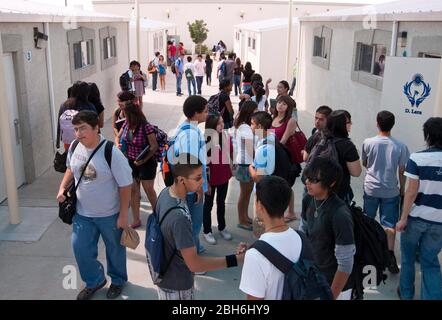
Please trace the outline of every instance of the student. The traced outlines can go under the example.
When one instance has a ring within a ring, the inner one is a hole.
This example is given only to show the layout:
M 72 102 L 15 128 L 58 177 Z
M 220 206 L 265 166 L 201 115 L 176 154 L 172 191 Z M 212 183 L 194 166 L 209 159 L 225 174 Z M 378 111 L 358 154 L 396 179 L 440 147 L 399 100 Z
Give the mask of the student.
M 203 219 L 203 201 L 204 193 L 208 191 L 208 182 L 206 169 L 207 157 L 204 134 L 198 129 L 198 124 L 206 121 L 208 114 L 207 100 L 200 96 L 190 96 L 185 101 L 183 105 L 183 112 L 187 119 L 176 129 L 175 141 L 172 147 L 168 149 L 168 159 L 170 159 L 173 167 L 174 158 L 181 153 L 189 153 L 198 158 L 203 165 L 203 186 L 201 190 L 188 194 L 186 203 L 189 207 L 192 220 L 192 227 L 195 244 L 199 254 L 205 251 L 204 246 L 200 245 L 199 236 L 201 230 Z
M 271 176 L 266 176 L 259 181 L 256 186 L 256 194 L 255 203 L 256 215 L 264 224 L 265 230 L 259 239 L 268 243 L 294 263 L 298 261 L 301 253 L 302 243 L 300 236 L 292 229 L 288 226 L 284 220 L 284 213 L 288 206 L 291 189 L 285 180 L 279 177 Z M 280 300 L 282 296 L 285 275 L 260 253 L 255 249 L 248 249 L 245 255 L 240 284 L 239 289 L 247 294 L 247 300 Z M 248 247 L 242 242 L 238 248 L 238 253 L 242 252 Z
M 286 145 L 287 142 L 292 135 L 295 134 L 298 124 L 296 120 L 292 116 L 293 110 L 296 105 L 293 99 L 287 95 L 278 97 L 276 108 L 273 112 L 273 116 L 272 127 L 277 138 L 282 145 Z M 286 222 L 289 222 L 298 219 L 295 212 L 294 197 L 293 191 L 290 200 L 289 209 L 287 215 L 285 216 Z
M 256 81 L 252 83 L 252 89 L 253 95 L 251 98 L 251 100 L 257 103 L 259 111 L 263 111 L 268 112 L 268 105 L 267 101 L 269 94 L 269 89 L 268 84 L 273 80 L 269 79 L 268 79 L 265 84 L 265 88 L 264 90 L 264 85 L 260 82 Z
M 143 106 L 143 97 L 145 93 L 145 84 L 147 80 L 147 75 L 141 70 L 141 66 L 139 62 L 135 61 L 131 61 L 131 65 L 133 65 L 133 74 L 132 78 L 135 96 L 138 98 L 140 108 L 144 107 Z
M 338 187 L 337 194 L 343 200 L 350 205 L 354 195 L 350 185 L 351 180 L 350 177 L 359 177 L 362 171 L 361 165 L 356 147 L 349 137 L 348 128 L 351 121 L 347 115 L 345 110 L 336 110 L 331 112 L 327 119 L 327 128 L 326 133 L 332 137 L 336 150 L 338 158 L 337 160 L 343 171 L 342 181 Z M 306 147 L 304 154 L 304 159 L 308 159 L 309 152 L 307 151 L 310 147 Z M 315 143 L 319 142 L 321 136 L 320 134 Z
M 399 271 L 394 253 L 395 237 L 395 227 L 399 218 L 401 197 L 404 193 L 405 183 L 405 166 L 409 157 L 409 152 L 406 145 L 391 136 L 391 130 L 395 123 L 395 119 L 394 114 L 388 111 L 382 111 L 377 114 L 377 119 L 378 135 L 374 137 L 366 139 L 363 143 L 362 148 L 362 162 L 367 171 L 364 181 L 364 210 L 366 215 L 374 219 L 379 208 L 380 221 L 386 231 L 390 253 L 390 264 L 387 269 L 392 273 L 397 274 Z M 400 185 L 398 187 L 398 175 Z
M 335 192 L 336 188 L 339 184 L 342 173 L 342 169 L 336 162 L 326 158 L 319 157 L 312 160 L 303 172 L 308 194 L 303 198 L 302 209 L 302 218 L 300 226 L 300 230 L 305 232 L 312 245 L 315 262 L 319 269 L 326 278 L 331 287 L 334 298 L 340 300 L 350 300 L 353 286 L 353 280 L 351 274 L 354 260 L 355 246 L 352 216 L 345 202 L 338 197 Z
M 252 66 L 250 62 L 246 62 L 245 67 L 244 65 L 244 70 L 242 70 L 243 77 L 242 88 L 242 92 L 244 93 L 249 90 L 251 89 L 251 85 L 252 81 L 251 77 L 255 72 L 256 71 L 252 69 Z
M 235 96 L 238 96 L 238 93 L 241 94 L 241 74 L 244 68 L 241 62 L 240 58 L 236 58 L 233 79 L 235 87 Z
M 152 75 L 152 90 L 155 91 L 156 91 L 157 87 L 157 83 L 159 70 L 159 60 L 160 52 L 155 52 L 155 56 L 153 60 L 149 63 L 149 68 L 151 69 L 147 71 Z
M 298 118 L 296 106 L 296 103 L 294 99 L 290 97 L 289 92 L 289 85 L 287 81 L 283 80 L 278 83 L 277 88 L 277 94 L 276 99 L 270 99 L 270 113 L 273 114 L 276 107 L 276 105 L 278 98 L 282 96 L 286 96 L 293 100 L 294 106 L 292 113 L 292 116 L 297 122 Z
M 206 64 L 202 59 L 202 55 L 200 53 L 197 57 L 197 59 L 194 63 L 194 67 L 195 75 L 197 86 L 197 94 L 201 95 L 202 93 L 201 88 L 202 90 L 202 85 L 204 77 Z
M 103 129 L 104 123 L 104 111 L 105 109 L 102 103 L 98 86 L 94 83 L 88 83 L 89 87 L 89 92 L 88 101 L 93 104 L 99 117 L 99 127 Z
M 126 120 L 114 142 L 120 147 L 119 143 L 122 139 L 126 145 L 126 153 L 129 164 L 132 169 L 133 182 L 131 202 L 131 206 L 133 217 L 131 227 L 135 229 L 141 226 L 140 213 L 140 205 L 141 197 L 140 184 L 141 184 L 148 198 L 152 208 L 154 208 L 157 200 L 157 195 L 154 188 L 154 184 L 156 175 L 157 162 L 153 157 L 158 149 L 158 144 L 153 126 L 148 123 L 141 109 L 133 104 L 128 102 L 124 110 Z M 147 146 L 150 146 L 148 153 L 141 159 L 136 160 Z
M 175 68 L 176 72 L 175 74 L 176 76 L 176 95 L 178 96 L 182 96 L 182 92 L 181 87 L 182 79 L 184 71 L 184 54 L 180 55 L 176 60 L 174 63 Z
M 184 67 L 184 73 L 186 77 L 187 81 L 188 95 L 191 96 L 192 92 L 191 88 L 193 87 L 193 94 L 196 95 L 196 91 L 195 74 L 195 68 L 193 63 L 192 62 L 192 58 L 193 57 L 189 56 L 187 58 L 187 62 Z
M 120 244 L 122 230 L 127 227 L 129 205 L 132 180 L 130 168 L 125 157 L 116 147 L 112 147 L 112 158 L 110 168 L 105 158 L 105 138 L 99 134 L 98 117 L 96 113 L 88 110 L 83 110 L 74 116 L 73 122 L 78 143 L 74 151 L 70 150 L 67 159 L 67 169 L 58 191 L 57 200 L 62 203 L 65 199 L 64 192 L 73 179 L 78 186 L 76 191 L 77 199 L 76 213 L 73 218 L 72 247 L 82 280 L 86 283 L 86 287 L 77 296 L 77 300 L 89 300 L 95 292 L 106 285 L 103 265 L 97 260 L 98 244 L 99 237 L 102 237 L 106 251 L 107 272 L 112 281 L 106 297 L 112 300 L 120 295 L 124 285 L 127 281 L 126 256 L 126 248 Z M 98 150 L 89 162 L 79 183 L 80 176 L 87 161 L 98 146 Z
M 161 55 L 159 57 L 158 67 L 158 71 L 160 80 L 160 85 L 161 91 L 165 91 L 166 89 L 166 85 L 165 81 L 167 70 L 167 65 L 164 59 L 164 57 L 165 56 Z
M 254 150 L 254 136 L 251 127 L 251 120 L 253 113 L 255 113 L 257 109 L 257 104 L 252 101 L 246 101 L 240 111 L 234 122 L 234 137 L 235 163 L 237 167 L 235 174 L 235 178 L 239 181 L 240 187 L 240 192 L 237 205 L 238 217 L 238 227 L 247 230 L 251 231 L 252 229 L 251 225 L 252 221 L 249 217 L 248 210 L 251 194 L 253 189 L 254 183 L 250 176 L 249 169 L 250 164 L 253 162 Z
M 420 299 L 425 300 L 442 300 L 442 288 L 441 269 L 438 256 L 442 248 L 442 217 L 441 213 L 442 203 L 442 188 L 440 187 L 442 174 L 442 117 L 432 117 L 425 122 L 423 128 L 424 138 L 428 148 L 423 151 L 411 154 L 406 167 L 405 175 L 408 181 L 408 185 L 405 194 L 401 218 L 396 226 L 396 231 L 401 232 L 401 261 L 400 284 L 398 291 L 400 298 L 408 300 L 413 299 L 415 292 L 415 264 L 416 254 L 419 253 L 422 277 Z
M 211 78 L 213 67 L 213 61 L 208 53 L 206 56 L 205 63 L 206 67 L 205 68 L 206 78 L 206 82 L 208 86 L 211 86 Z
M 138 100 L 132 92 L 126 91 L 122 91 L 117 94 L 117 100 L 118 106 L 114 111 L 112 119 L 112 125 L 114 132 L 114 136 L 117 137 L 125 121 L 124 109 L 126 106 L 126 102 L 138 103 Z
M 232 236 L 226 228 L 225 215 L 225 202 L 228 190 L 229 183 L 232 173 L 230 164 L 233 151 L 231 138 L 224 129 L 224 125 L 223 118 L 219 115 L 210 114 L 207 118 L 205 125 L 205 132 L 208 149 L 207 155 L 209 183 L 208 190 L 205 194 L 203 222 L 204 230 L 203 229 L 205 241 L 213 245 L 217 243 L 212 231 L 212 222 L 211 215 L 214 199 L 216 194 L 217 213 L 218 229 L 223 239 L 227 240 L 231 240 Z
M 194 240 L 191 214 L 187 202 L 188 194 L 198 192 L 202 187 L 204 179 L 204 173 L 203 164 L 191 154 L 183 153 L 178 155 L 177 160 L 171 169 L 174 179 L 174 184 L 164 189 L 159 196 L 156 210 L 161 221 L 166 211 L 173 207 L 179 206 L 183 209 L 174 209 L 165 217 L 161 226 L 164 242 L 164 259 L 170 263 L 161 281 L 157 287 L 159 300 L 191 300 L 195 299 L 194 290 L 194 273 L 210 270 L 215 270 L 237 266 L 244 258 L 244 254 L 230 255 L 223 257 L 202 257 L 197 254 L 197 245 Z
M 229 80 L 225 79 L 221 81 L 220 80 L 219 89 L 220 90 L 219 97 L 219 111 L 224 110 L 223 114 L 222 112 L 222 116 L 224 123 L 224 128 L 227 129 L 231 128 L 233 126 L 234 112 L 232 104 L 230 97 L 230 94 L 232 90 L 232 84 Z
M 327 118 L 333 110 L 329 107 L 324 105 L 316 108 L 314 127 L 312 131 L 312 134 L 307 141 L 305 148 L 303 152 L 303 160 L 306 161 L 314 146 L 320 141 L 321 135 L 327 127 Z

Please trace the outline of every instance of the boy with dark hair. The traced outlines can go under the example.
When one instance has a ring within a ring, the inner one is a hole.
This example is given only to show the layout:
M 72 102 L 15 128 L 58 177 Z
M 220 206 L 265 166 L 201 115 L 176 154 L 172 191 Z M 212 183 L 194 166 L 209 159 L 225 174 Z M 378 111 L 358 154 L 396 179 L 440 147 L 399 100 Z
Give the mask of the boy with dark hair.
M 284 213 L 288 206 L 291 193 L 291 189 L 285 180 L 279 177 L 271 176 L 266 176 L 259 181 L 256 186 L 255 208 L 257 217 L 262 221 L 265 228 L 264 233 L 260 236 L 260 240 L 267 242 L 287 258 L 295 263 L 299 260 L 301 252 L 302 244 L 300 236 L 292 229 L 288 226 L 284 220 Z M 285 275 L 257 250 L 252 248 L 246 252 L 241 278 L 240 286 L 240 290 L 247 294 L 247 300 L 256 300 L 260 299 L 273 300 L 281 299 L 283 291 L 284 279 Z M 243 252 L 248 246 L 242 242 L 238 248 L 238 252 Z
M 335 192 L 341 178 L 342 170 L 338 163 L 329 159 L 319 157 L 312 160 L 304 171 L 304 180 L 306 184 L 308 193 L 304 198 L 302 204 L 302 218 L 300 226 L 300 230 L 304 231 L 312 244 L 314 260 L 319 269 L 326 278 L 332 290 L 335 299 L 350 300 L 353 284 L 351 274 L 353 266 L 355 247 L 352 216 L 345 202 L 338 197 Z
M 199 237 L 203 220 L 203 194 L 208 191 L 208 187 L 206 169 L 206 160 L 207 154 L 205 144 L 205 137 L 198 127 L 198 124 L 205 122 L 208 114 L 207 100 L 200 96 L 195 95 L 187 98 L 184 103 L 183 108 L 183 112 L 187 119 L 177 128 L 174 145 L 168 150 L 168 158 L 174 166 L 175 158 L 182 153 L 190 153 L 202 163 L 203 167 L 203 180 L 202 189 L 200 189 L 188 194 L 187 201 L 192 219 L 193 234 L 198 253 L 202 253 L 206 249 L 200 244 Z
M 193 95 L 196 95 L 196 91 L 195 72 L 195 68 L 193 63 L 192 62 L 192 58 L 193 57 L 189 56 L 187 58 L 187 62 L 184 66 L 184 73 L 186 77 L 187 81 L 188 95 L 191 96 L 192 94 L 192 86 L 193 88 Z
M 65 199 L 65 191 L 73 180 L 78 187 L 76 191 L 77 198 L 76 213 L 73 218 L 72 247 L 82 280 L 86 283 L 86 287 L 80 291 L 77 297 L 78 300 L 89 300 L 95 292 L 105 286 L 107 282 L 102 264 L 97 260 L 98 240 L 102 237 L 106 250 L 107 272 L 112 281 L 107 294 L 107 298 L 114 299 L 120 295 L 128 278 L 126 264 L 126 248 L 120 244 L 122 232 L 128 225 L 128 211 L 130 199 L 132 182 L 131 169 L 126 159 L 119 149 L 108 142 L 103 136 L 99 134 L 98 117 L 95 112 L 83 110 L 76 114 L 72 120 L 75 130 L 76 140 L 72 143 L 67 156 L 67 169 L 59 188 L 57 200 L 62 203 Z M 106 154 L 110 148 L 110 162 Z
M 425 300 L 442 300 L 442 282 L 441 269 L 438 256 L 442 248 L 442 190 L 441 186 L 442 176 L 442 117 L 432 117 L 425 122 L 423 127 L 424 137 L 428 148 L 423 151 L 411 154 L 406 167 L 405 175 L 408 179 L 408 185 L 405 194 L 401 218 L 395 227 L 397 231 L 402 232 L 401 239 L 401 266 L 399 295 L 401 299 L 413 299 L 415 291 L 415 262 L 417 251 L 419 253 L 422 278 L 420 299 Z
M 197 254 L 197 248 L 193 237 L 192 220 L 187 201 L 189 193 L 194 193 L 201 189 L 203 182 L 203 165 L 199 159 L 188 153 L 181 153 L 176 158 L 177 162 L 173 165 L 172 172 L 174 179 L 174 184 L 164 189 L 159 195 L 156 210 L 160 220 L 164 218 L 161 227 L 163 238 L 163 264 L 170 262 L 157 287 L 159 300 L 194 300 L 194 282 L 193 273 L 197 272 L 234 267 L 243 261 L 244 255 L 240 254 L 223 257 L 202 257 Z M 173 209 L 164 217 L 165 213 L 174 207 L 181 207 Z
M 405 181 L 405 166 L 409 157 L 409 152 L 406 145 L 391 136 L 391 130 L 394 126 L 395 120 L 394 114 L 388 111 L 382 111 L 377 114 L 377 119 L 378 135 L 374 137 L 366 139 L 363 143 L 362 148 L 362 163 L 367 169 L 366 175 L 364 181 L 364 210 L 367 215 L 374 219 L 379 207 L 380 221 L 385 229 L 387 236 L 391 259 L 388 268 L 390 272 L 395 274 L 400 272 L 399 271 L 394 253 L 395 235 L 395 226 L 398 221 L 400 212 L 400 198 L 404 195 Z M 398 175 L 399 177 L 399 188 L 398 185 Z

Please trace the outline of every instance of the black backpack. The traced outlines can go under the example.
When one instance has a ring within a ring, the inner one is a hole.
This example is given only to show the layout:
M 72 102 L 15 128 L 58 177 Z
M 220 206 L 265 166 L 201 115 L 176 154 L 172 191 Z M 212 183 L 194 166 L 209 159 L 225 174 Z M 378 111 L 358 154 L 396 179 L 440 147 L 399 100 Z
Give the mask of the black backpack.
M 292 162 L 290 153 L 288 149 L 278 141 L 275 141 L 275 166 L 274 171 L 272 175 L 277 176 L 282 178 L 288 182 L 289 186 L 293 186 L 297 177 L 299 176 L 302 169 L 300 165 Z
M 263 255 L 277 268 L 284 274 L 284 282 L 282 300 L 333 300 L 333 295 L 330 287 L 326 279 L 314 263 L 311 245 L 306 236 L 303 232 L 297 231 L 302 241 L 302 247 L 299 260 L 295 263 L 288 259 L 272 246 L 266 242 L 261 240 L 256 241 L 251 247 L 256 249 Z
M 380 285 L 381 282 L 385 283 L 387 276 L 384 272 L 390 263 L 390 256 L 388 246 L 387 237 L 384 228 L 375 220 L 365 215 L 362 209 L 353 202 L 350 207 L 354 225 L 354 232 L 356 251 L 354 258 L 353 274 L 354 278 L 354 287 L 352 293 L 352 300 L 358 300 L 363 299 L 363 281 L 365 276 L 368 276 L 363 272 L 364 266 L 374 266 L 376 269 L 376 286 Z
M 128 73 L 127 71 L 121 75 L 119 79 L 119 83 L 122 91 L 129 91 L 131 88 L 130 78 Z
M 340 138 L 336 138 L 329 134 L 325 133 L 323 131 L 314 133 L 319 137 L 313 137 L 319 140 L 313 147 L 309 154 L 307 161 L 306 162 L 306 166 L 313 159 L 317 157 L 321 157 L 330 159 L 334 161 L 339 164 L 339 158 L 335 143 L 344 139 Z

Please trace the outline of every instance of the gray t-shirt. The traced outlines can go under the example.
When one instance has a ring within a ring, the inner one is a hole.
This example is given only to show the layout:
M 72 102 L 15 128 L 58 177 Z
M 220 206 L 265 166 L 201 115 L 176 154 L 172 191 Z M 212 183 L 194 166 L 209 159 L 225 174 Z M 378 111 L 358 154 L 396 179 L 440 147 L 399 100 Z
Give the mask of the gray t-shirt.
M 231 60 L 232 59 L 227 59 L 225 63 L 226 71 L 226 77 L 227 79 L 231 79 L 233 76 L 236 65 L 235 61 Z
M 133 181 L 132 172 L 127 160 L 120 150 L 114 146 L 112 152 L 111 169 L 105 158 L 105 144 L 103 144 L 90 161 L 78 187 L 76 192 L 77 196 L 77 213 L 83 216 L 94 218 L 99 217 L 107 217 L 119 213 L 120 207 L 119 187 L 125 187 L 131 185 Z M 67 166 L 73 173 L 77 184 L 84 166 L 94 149 L 88 149 L 80 142 L 77 146 L 73 154 L 68 151 Z M 105 138 L 101 137 L 101 141 Z
M 184 208 L 182 209 L 174 209 L 168 213 L 161 225 L 161 230 L 164 242 L 164 252 L 162 264 L 165 265 L 170 261 L 170 263 L 158 287 L 173 290 L 187 290 L 193 287 L 194 280 L 193 275 L 185 263 L 180 251 L 182 249 L 189 248 L 195 246 L 192 234 L 191 216 L 186 202 L 180 199 L 171 196 L 169 192 L 169 188 L 165 188 L 158 197 L 157 205 L 156 209 L 161 220 L 166 212 L 171 208 L 177 206 Z
M 364 190 L 367 195 L 379 198 L 391 198 L 399 195 L 398 176 L 398 166 L 405 166 L 409 157 L 409 151 L 406 145 L 392 137 L 374 136 L 376 137 L 368 138 L 364 141 L 362 148 L 362 161 L 367 160 L 367 171 L 364 182 Z

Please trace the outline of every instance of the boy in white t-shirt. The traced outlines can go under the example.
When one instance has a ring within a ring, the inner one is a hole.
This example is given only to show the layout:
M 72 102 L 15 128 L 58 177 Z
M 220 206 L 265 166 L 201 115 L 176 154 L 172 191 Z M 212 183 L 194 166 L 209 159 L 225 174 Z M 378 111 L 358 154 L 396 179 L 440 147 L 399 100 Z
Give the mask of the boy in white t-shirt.
M 187 80 L 187 84 L 188 92 L 189 96 L 192 96 L 192 92 L 191 88 L 193 87 L 193 95 L 196 95 L 196 91 L 195 72 L 195 68 L 193 63 L 192 62 L 192 57 L 188 56 L 187 59 L 188 62 L 184 65 L 184 74 Z
M 291 194 L 291 189 L 286 181 L 280 177 L 272 176 L 265 176 L 257 183 L 256 188 L 255 208 L 257 216 L 262 220 L 265 227 L 265 232 L 259 238 L 272 246 L 287 258 L 295 263 L 299 260 L 301 252 L 302 244 L 300 236 L 292 229 L 288 226 L 284 220 L 284 213 L 288 206 Z M 240 283 L 240 290 L 247 294 L 247 300 L 280 300 L 282 297 L 284 281 L 284 274 L 260 253 L 255 249 L 251 248 L 246 253 Z M 247 247 L 246 243 L 241 243 L 238 248 L 238 253 L 243 252 Z

